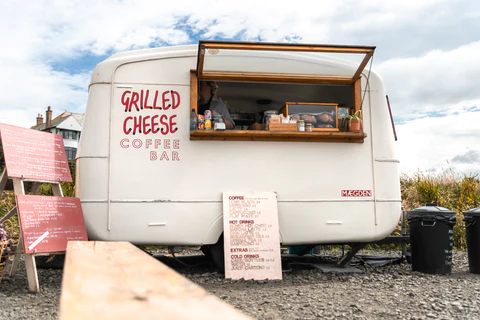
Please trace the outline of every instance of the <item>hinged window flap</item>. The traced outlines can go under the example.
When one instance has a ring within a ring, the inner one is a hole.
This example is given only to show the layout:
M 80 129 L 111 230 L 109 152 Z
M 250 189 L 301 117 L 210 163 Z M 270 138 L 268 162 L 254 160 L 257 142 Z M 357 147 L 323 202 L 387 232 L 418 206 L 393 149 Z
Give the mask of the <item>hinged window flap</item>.
M 354 83 L 360 76 L 374 52 L 375 47 L 369 46 L 346 46 L 268 43 L 211 41 L 200 41 L 198 49 L 197 75 L 199 79 L 233 80 L 247 79 L 261 81 L 269 80 L 278 81 L 329 81 L 341 83 Z

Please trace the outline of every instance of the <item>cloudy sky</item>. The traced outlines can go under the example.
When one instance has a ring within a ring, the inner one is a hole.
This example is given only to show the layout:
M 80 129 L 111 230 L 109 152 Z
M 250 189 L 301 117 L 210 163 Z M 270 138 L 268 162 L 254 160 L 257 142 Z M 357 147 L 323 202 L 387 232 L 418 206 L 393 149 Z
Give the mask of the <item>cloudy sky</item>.
M 377 47 L 372 68 L 383 77 L 394 116 L 398 138 L 397 144 L 402 172 L 439 172 L 450 169 L 467 175 L 480 173 L 480 47 L 480 2 L 472 0 L 414 0 L 392 1 L 373 0 L 259 1 L 210 1 L 206 0 L 148 1 L 98 1 L 18 1 L 0 1 L 0 88 L 0 122 L 25 127 L 33 126 L 38 113 L 44 114 L 47 106 L 52 106 L 55 116 L 66 110 L 84 114 L 90 75 L 95 65 L 114 53 L 141 48 L 197 43 L 199 39 L 209 39 L 359 45 L 372 45 Z

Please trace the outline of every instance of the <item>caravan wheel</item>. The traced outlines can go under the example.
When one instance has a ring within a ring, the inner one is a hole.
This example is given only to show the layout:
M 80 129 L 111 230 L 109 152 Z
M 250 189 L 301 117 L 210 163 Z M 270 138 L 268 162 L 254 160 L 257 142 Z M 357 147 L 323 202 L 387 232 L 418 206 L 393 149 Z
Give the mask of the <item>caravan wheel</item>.
M 223 233 L 215 244 L 211 245 L 206 245 L 201 247 L 202 252 L 204 253 L 206 257 L 210 259 L 217 267 L 221 273 L 224 273 L 225 269 L 224 264 L 224 242 Z

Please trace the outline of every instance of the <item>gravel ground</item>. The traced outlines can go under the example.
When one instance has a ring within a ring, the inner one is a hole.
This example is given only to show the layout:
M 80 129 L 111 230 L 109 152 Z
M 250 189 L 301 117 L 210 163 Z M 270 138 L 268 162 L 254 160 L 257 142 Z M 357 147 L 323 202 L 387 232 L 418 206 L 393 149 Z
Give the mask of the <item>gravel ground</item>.
M 404 263 L 374 268 L 361 267 L 363 273 L 357 274 L 324 273 L 304 266 L 294 266 L 289 270 L 284 272 L 284 279 L 280 281 L 262 281 L 226 280 L 210 267 L 177 270 L 213 294 L 236 307 L 256 319 L 428 319 L 480 319 L 480 276 L 468 273 L 467 252 L 457 251 L 453 253 L 453 266 L 451 275 L 429 275 L 411 271 L 411 264 Z M 56 319 L 61 285 L 62 270 L 42 269 L 38 270 L 40 284 L 42 292 L 38 294 L 29 293 L 23 262 L 16 276 L 12 277 L 6 275 L 0 284 L 0 319 Z M 362 251 L 358 254 L 393 255 L 399 256 L 398 252 L 373 252 Z

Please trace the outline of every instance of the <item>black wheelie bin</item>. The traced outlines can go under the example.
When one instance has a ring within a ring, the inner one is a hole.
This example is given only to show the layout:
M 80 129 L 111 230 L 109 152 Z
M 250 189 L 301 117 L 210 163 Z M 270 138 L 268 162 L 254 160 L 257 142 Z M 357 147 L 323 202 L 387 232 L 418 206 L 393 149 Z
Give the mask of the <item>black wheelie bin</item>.
M 467 250 L 468 254 L 469 269 L 470 273 L 480 274 L 480 208 L 476 208 L 463 212 L 466 229 Z
M 453 228 L 456 223 L 456 213 L 445 208 L 427 204 L 428 205 L 416 208 L 408 212 L 408 218 L 410 234 L 412 270 L 430 274 L 450 274 L 452 265 L 453 233 Z

